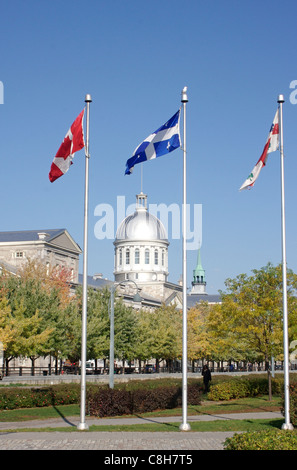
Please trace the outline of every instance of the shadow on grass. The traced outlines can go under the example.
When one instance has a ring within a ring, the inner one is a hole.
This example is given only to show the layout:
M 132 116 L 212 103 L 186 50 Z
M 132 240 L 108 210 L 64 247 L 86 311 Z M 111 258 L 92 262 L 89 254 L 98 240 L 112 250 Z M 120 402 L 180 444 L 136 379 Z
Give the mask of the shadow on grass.
M 73 423 L 67 419 L 55 405 L 52 405 L 54 410 L 56 411 L 58 415 L 62 418 L 64 422 L 71 426 L 76 427 L 76 424 Z
M 283 420 L 281 419 L 275 419 L 277 420 L 272 420 L 267 423 L 270 426 L 276 428 L 281 429 L 283 424 Z
M 158 418 L 161 420 L 154 419 L 153 417 L 145 417 L 140 415 L 134 414 L 133 416 L 143 421 L 143 425 L 144 424 L 153 424 L 160 425 L 164 426 L 164 425 L 170 428 L 170 427 L 175 428 L 179 426 L 175 423 L 165 422 L 167 421 L 162 421 L 161 422 L 162 418 Z M 138 424 L 142 424 L 142 423 L 140 423 Z

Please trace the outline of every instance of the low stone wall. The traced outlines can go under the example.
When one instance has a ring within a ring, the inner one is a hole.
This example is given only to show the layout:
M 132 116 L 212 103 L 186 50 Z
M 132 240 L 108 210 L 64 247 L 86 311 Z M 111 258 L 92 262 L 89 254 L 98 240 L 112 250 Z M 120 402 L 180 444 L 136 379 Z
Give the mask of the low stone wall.
M 71 375 L 73 374 L 66 375 L 37 376 L 11 376 L 5 377 L 0 381 L 0 385 L 18 384 L 27 385 L 50 385 L 64 383 L 81 383 L 81 375 Z M 122 383 L 134 380 L 149 380 L 147 379 L 155 380 L 167 378 L 173 378 L 182 379 L 182 373 L 154 373 L 150 374 L 114 374 L 114 383 Z M 105 384 L 109 384 L 109 375 L 90 375 L 86 374 L 86 381 L 92 383 Z M 219 375 L 217 376 L 228 375 L 232 377 L 253 374 L 266 374 L 266 371 L 252 372 L 246 372 L 213 372 L 212 376 Z M 187 372 L 187 378 L 200 378 L 202 373 L 197 373 Z M 282 371 L 276 371 L 275 374 L 282 374 Z M 296 373 L 297 371 L 290 371 L 290 373 Z
M 28 376 L 24 377 L 12 376 L 4 377 L 0 384 L 6 385 L 11 384 L 36 385 L 50 385 L 64 383 L 81 383 L 81 376 L 72 374 L 66 375 L 62 375 L 40 376 Z M 114 374 L 114 383 L 123 383 L 132 380 L 144 380 L 151 379 L 156 380 L 169 377 L 174 378 L 182 378 L 182 374 L 178 373 L 171 374 L 167 373 L 161 373 L 157 374 Z M 109 384 L 109 375 L 86 375 L 86 382 L 102 384 Z M 192 373 L 187 376 L 200 377 L 200 374 L 192 374 Z

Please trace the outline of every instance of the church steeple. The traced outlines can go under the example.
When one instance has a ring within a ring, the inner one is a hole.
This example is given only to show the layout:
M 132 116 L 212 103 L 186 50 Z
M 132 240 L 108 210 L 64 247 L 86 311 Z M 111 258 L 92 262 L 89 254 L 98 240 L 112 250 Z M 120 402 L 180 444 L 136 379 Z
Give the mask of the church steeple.
M 195 269 L 193 271 L 193 277 L 194 277 L 193 281 L 196 282 L 205 282 L 205 271 L 202 266 L 200 249 L 199 247 L 197 258 L 197 265 Z
M 197 263 L 196 267 L 193 271 L 193 277 L 191 294 L 206 294 L 206 286 L 205 275 L 205 271 L 202 266 L 200 249 L 199 247 L 197 258 Z

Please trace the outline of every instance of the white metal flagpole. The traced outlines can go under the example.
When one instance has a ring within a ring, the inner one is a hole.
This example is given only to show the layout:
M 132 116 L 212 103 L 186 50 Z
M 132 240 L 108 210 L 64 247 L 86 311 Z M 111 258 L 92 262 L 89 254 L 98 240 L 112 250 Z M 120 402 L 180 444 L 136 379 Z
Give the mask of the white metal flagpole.
M 113 389 L 114 387 L 114 311 L 115 293 L 116 287 L 117 286 L 113 285 L 111 286 L 110 295 L 110 347 L 109 368 L 109 388 Z
M 80 418 L 80 422 L 77 426 L 77 429 L 82 430 L 87 430 L 88 426 L 85 421 L 86 393 L 86 348 L 87 326 L 87 282 L 88 240 L 88 206 L 89 160 L 90 157 L 89 152 L 89 108 L 92 101 L 90 94 L 87 94 L 85 98 L 87 114 L 86 115 L 86 131 L 85 154 L 86 158 L 85 163 L 85 191 L 84 214 L 84 240 L 83 263 L 83 294 L 82 317 L 82 327 L 81 350 L 81 395 Z
M 187 228 L 186 213 L 186 197 L 187 193 L 186 188 L 186 103 L 188 102 L 187 91 L 187 87 L 183 87 L 181 101 L 183 104 L 183 207 L 182 226 L 183 248 L 183 273 L 182 277 L 183 285 L 183 328 L 182 351 L 182 423 L 179 428 L 181 431 L 187 431 L 191 429 L 189 424 L 187 422 L 187 261 L 186 232 Z
M 290 423 L 289 386 L 289 357 L 288 334 L 288 323 L 287 300 L 287 278 L 286 245 L 285 222 L 285 201 L 284 178 L 284 164 L 283 141 L 283 119 L 282 106 L 284 102 L 284 96 L 279 94 L 278 99 L 279 106 L 280 138 L 280 149 L 281 171 L 281 208 L 282 254 L 282 266 L 283 288 L 283 338 L 284 360 L 284 374 L 285 416 L 285 422 L 282 426 L 282 429 L 288 430 L 292 430 L 294 426 Z

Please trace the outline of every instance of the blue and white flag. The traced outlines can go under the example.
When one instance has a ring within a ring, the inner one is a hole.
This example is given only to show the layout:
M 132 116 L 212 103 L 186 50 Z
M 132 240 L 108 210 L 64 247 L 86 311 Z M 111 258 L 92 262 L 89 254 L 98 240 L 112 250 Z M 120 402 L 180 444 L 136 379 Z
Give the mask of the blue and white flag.
M 136 149 L 132 157 L 127 160 L 125 174 L 131 174 L 133 170 L 134 165 L 145 161 L 157 158 L 170 152 L 181 146 L 180 141 L 179 128 L 180 108 L 177 113 L 173 116 L 163 125 L 157 130 L 146 138 Z

